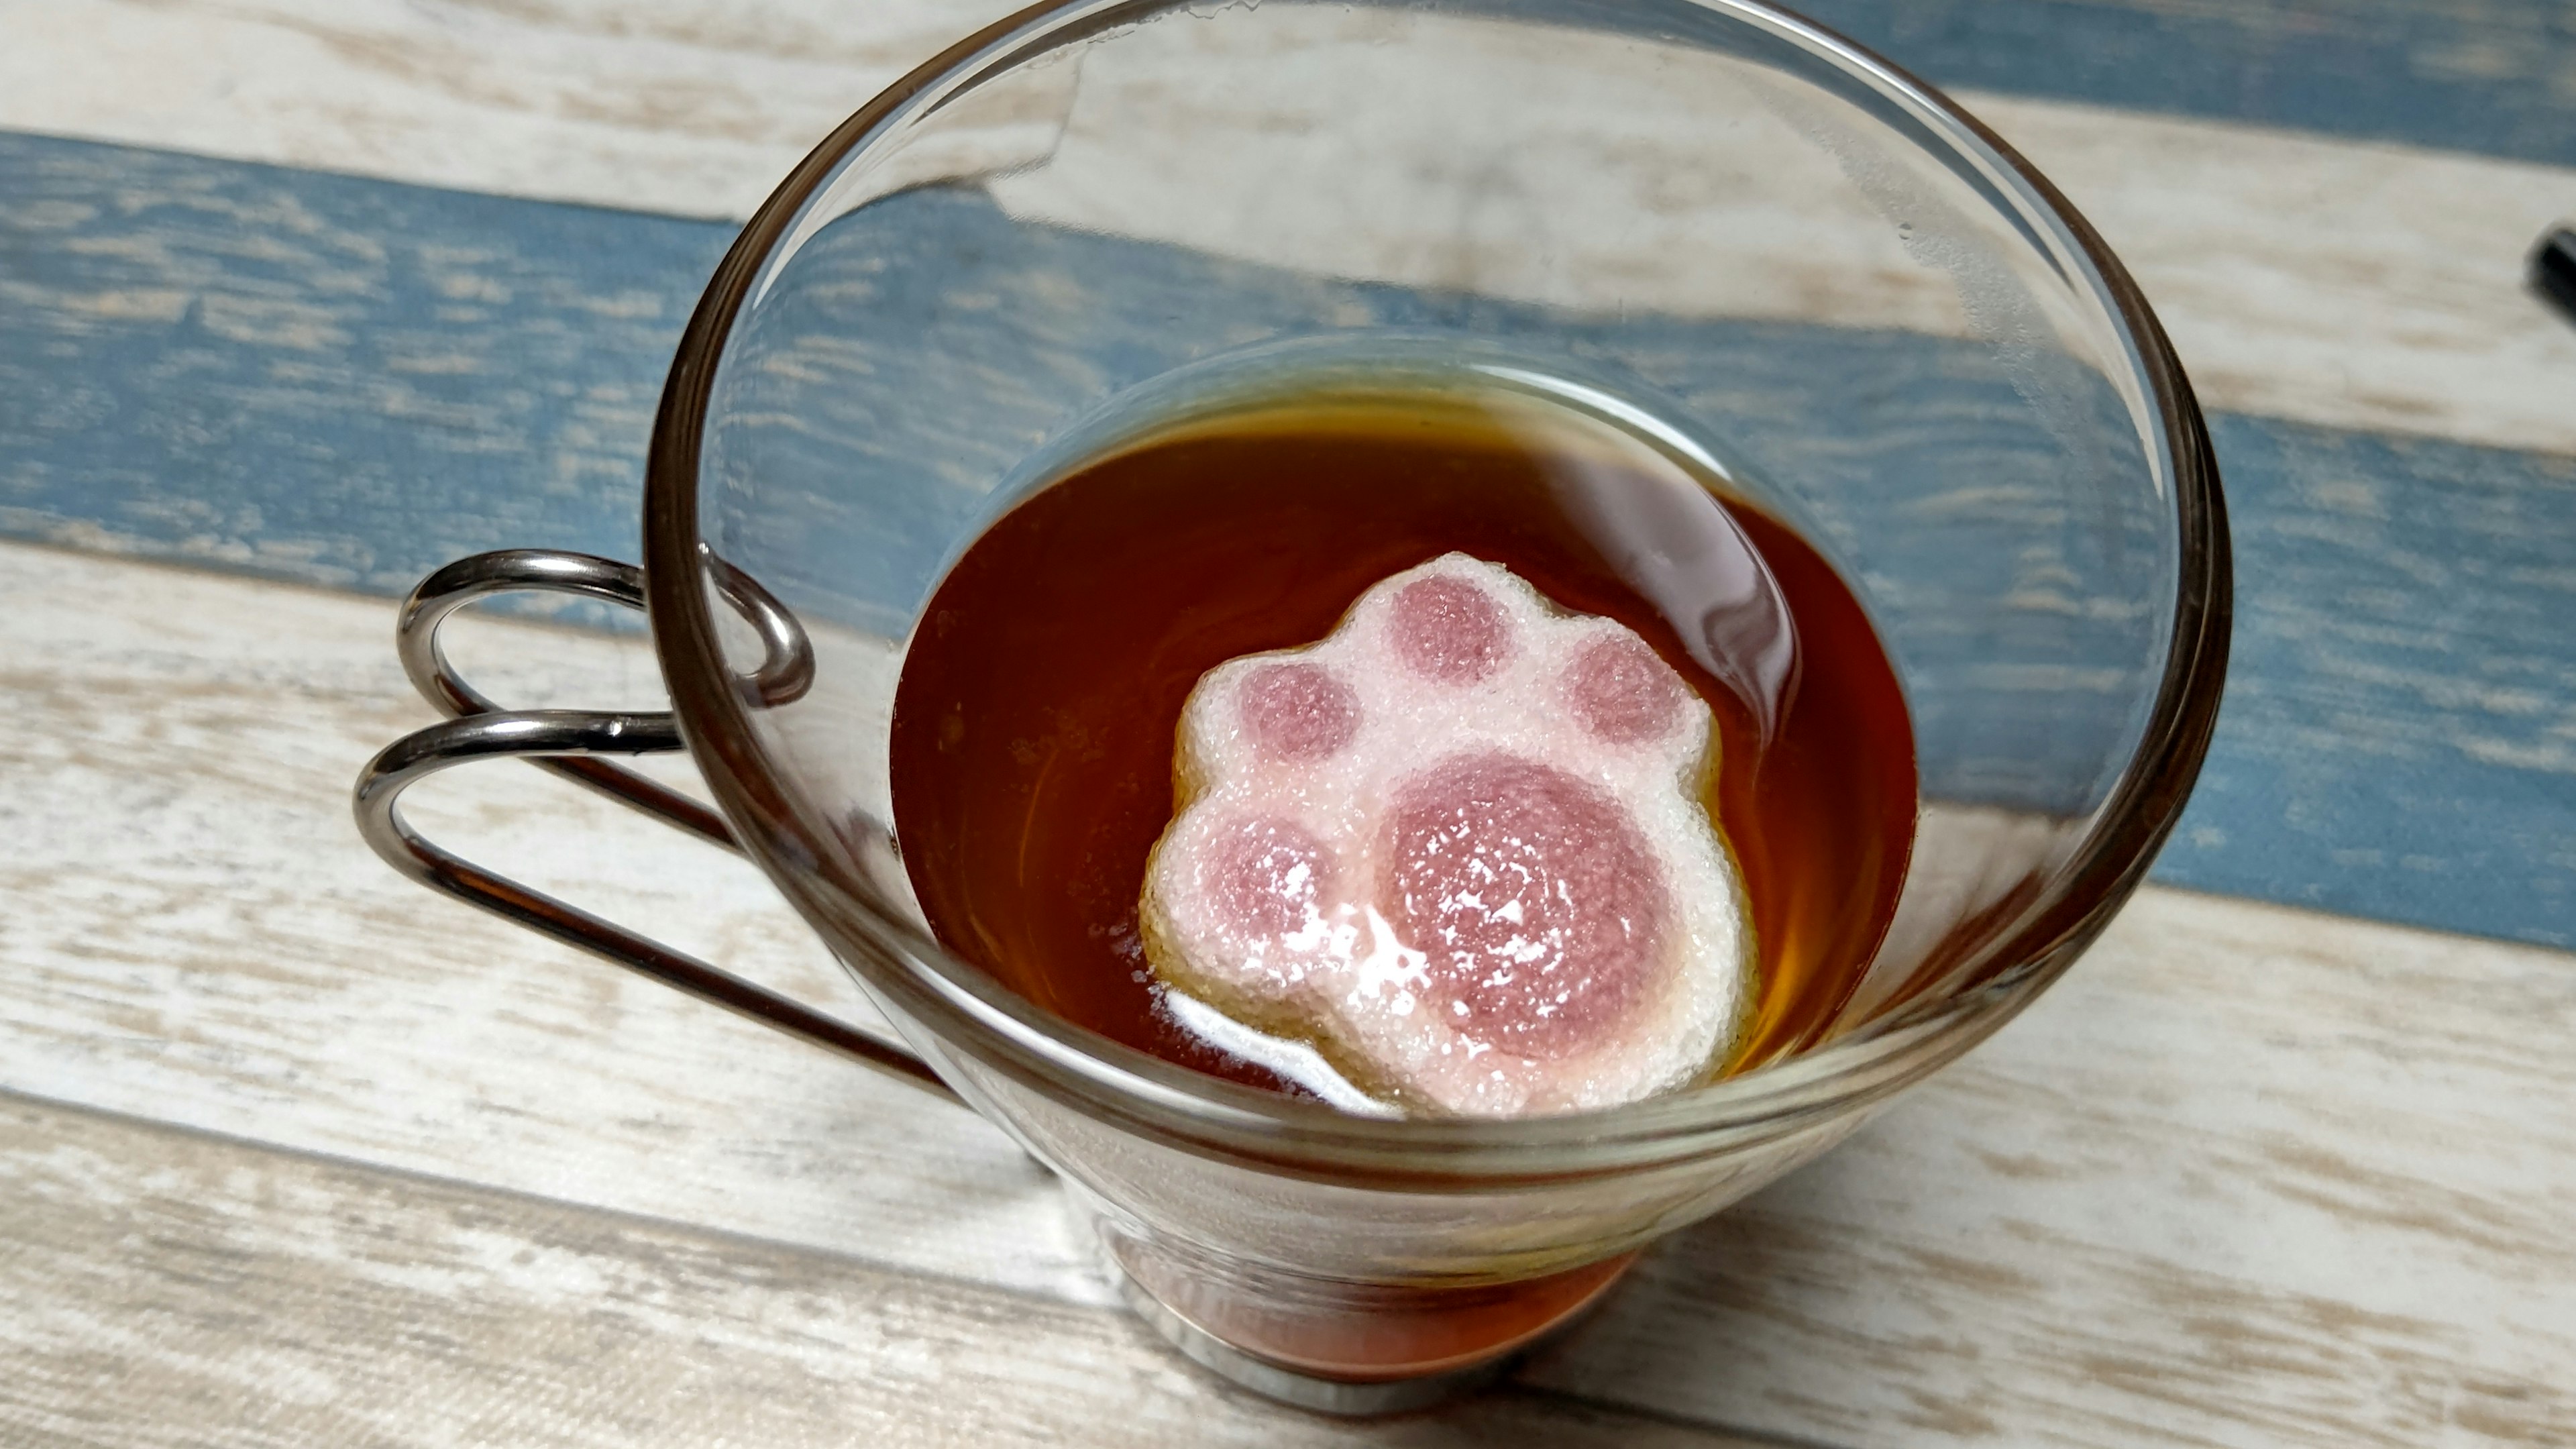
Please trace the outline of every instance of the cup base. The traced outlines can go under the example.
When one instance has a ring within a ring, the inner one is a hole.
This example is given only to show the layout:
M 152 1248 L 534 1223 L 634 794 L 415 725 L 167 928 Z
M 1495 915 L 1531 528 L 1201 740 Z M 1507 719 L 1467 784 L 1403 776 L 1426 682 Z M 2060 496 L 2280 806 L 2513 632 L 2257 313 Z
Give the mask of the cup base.
M 1564 1327 L 1556 1324 L 1536 1338 L 1482 1363 L 1414 1377 L 1357 1382 L 1294 1371 L 1235 1348 L 1159 1301 L 1134 1278 L 1111 1265 L 1123 1299 L 1138 1316 L 1186 1358 L 1228 1382 L 1269 1399 L 1314 1412 L 1357 1419 L 1426 1409 L 1480 1390 L 1503 1378 L 1530 1348 Z
M 1419 1410 L 1477 1391 L 1501 1378 L 1529 1352 L 1566 1331 L 1608 1295 L 1636 1256 L 1631 1253 L 1524 1283 L 1458 1290 L 1340 1287 L 1331 1305 L 1291 1306 L 1298 1293 L 1255 1297 L 1178 1266 L 1132 1240 L 1101 1232 L 1095 1238 L 1104 1265 L 1129 1307 L 1187 1359 L 1240 1387 L 1295 1407 L 1339 1416 L 1366 1417 Z M 1067 1201 L 1086 1220 L 1077 1193 Z

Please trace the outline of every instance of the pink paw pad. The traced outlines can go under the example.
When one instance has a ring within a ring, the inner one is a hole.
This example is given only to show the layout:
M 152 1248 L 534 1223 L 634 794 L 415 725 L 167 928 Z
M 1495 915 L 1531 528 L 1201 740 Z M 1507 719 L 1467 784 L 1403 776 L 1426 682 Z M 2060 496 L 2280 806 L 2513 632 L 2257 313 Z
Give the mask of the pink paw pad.
M 1249 672 L 1238 688 L 1238 708 L 1245 728 L 1263 755 L 1279 761 L 1308 761 L 1327 758 L 1350 743 L 1359 725 L 1358 702 L 1350 688 L 1320 666 L 1307 663 L 1267 663 Z
M 1228 1045 L 1268 1041 L 1337 1078 L 1319 1090 L 1400 1110 L 1496 1116 L 1608 1106 L 1697 1081 L 1732 1041 L 1752 992 L 1751 938 L 1739 879 L 1701 800 L 1717 750 L 1709 710 L 1643 640 L 1613 621 L 1562 612 L 1510 572 L 1455 553 L 1382 581 L 1362 595 L 1330 637 L 1304 649 L 1231 661 L 1204 675 L 1184 711 L 1176 769 L 1181 807 L 1150 862 L 1142 905 L 1148 953 L 1165 987 L 1246 1027 Z
M 1332 861 L 1325 847 L 1293 821 L 1253 816 L 1237 822 L 1209 850 L 1204 888 L 1224 929 L 1254 949 L 1299 932 L 1317 912 L 1319 902 L 1327 898 L 1333 886 Z
M 1381 908 L 1398 935 L 1426 955 L 1428 1002 L 1473 1033 L 1525 1056 L 1549 1061 L 1580 1049 L 1633 1002 L 1667 922 L 1663 882 L 1652 848 L 1624 809 L 1605 790 L 1552 767 L 1499 753 L 1453 756 L 1404 784 L 1387 819 L 1384 857 L 1391 866 Z
M 1567 677 L 1569 703 L 1574 714 L 1590 732 L 1609 742 L 1628 745 L 1653 739 L 1672 729 L 1687 701 L 1687 688 L 1676 674 L 1640 640 L 1630 637 L 1602 637 L 1583 645 Z
M 1432 575 L 1404 586 L 1393 595 L 1389 633 L 1396 654 L 1408 668 L 1429 679 L 1452 684 L 1473 684 L 1491 675 L 1505 660 L 1510 648 L 1509 627 L 1502 609 L 1487 592 L 1464 580 L 1451 576 Z

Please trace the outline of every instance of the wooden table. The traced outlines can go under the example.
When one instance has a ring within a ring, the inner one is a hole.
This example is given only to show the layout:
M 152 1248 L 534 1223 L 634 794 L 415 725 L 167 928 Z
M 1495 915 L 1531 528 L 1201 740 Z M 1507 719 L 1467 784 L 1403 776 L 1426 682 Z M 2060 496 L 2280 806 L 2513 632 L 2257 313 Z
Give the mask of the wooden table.
M 2522 253 L 2576 198 L 2576 27 L 2540 1 L 1830 0 L 1814 10 L 1959 94 L 2062 185 L 2142 278 L 2210 406 L 2240 550 L 2237 670 L 2204 784 L 2151 884 L 2091 956 L 2024 1018 L 1823 1161 L 1656 1252 L 1608 1310 L 1490 1397 L 1429 1416 L 1352 1426 L 1266 1405 L 1202 1377 L 1117 1308 L 1037 1168 L 975 1119 L 418 891 L 362 850 L 345 799 L 359 762 L 426 716 L 392 659 L 388 597 L 444 558 L 509 543 L 631 554 L 642 439 L 677 326 L 737 220 L 815 137 L 902 68 L 986 18 L 979 0 L 635 0 L 543 6 L 367 0 L 3 0 L 0 15 L 0 1071 L 0 1443 L 32 1445 L 1063 1443 L 2576 1444 L 2576 455 L 2576 331 L 2522 288 Z M 527 771 L 480 771 L 425 789 L 421 818 L 533 880 L 853 1016 L 866 1009 L 761 879 Z M 636 641 L 515 621 L 467 626 L 463 656 L 513 702 L 653 703 L 657 679 Z

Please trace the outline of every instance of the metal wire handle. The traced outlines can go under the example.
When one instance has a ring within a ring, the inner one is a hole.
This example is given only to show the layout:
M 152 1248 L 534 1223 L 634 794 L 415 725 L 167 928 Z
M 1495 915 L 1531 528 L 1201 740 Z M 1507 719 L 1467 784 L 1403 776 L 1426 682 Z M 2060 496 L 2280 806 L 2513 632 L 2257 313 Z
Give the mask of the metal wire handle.
M 397 651 L 410 681 L 423 698 L 452 718 L 502 712 L 504 708 L 464 681 L 447 661 L 437 633 L 441 622 L 458 607 L 494 593 L 529 591 L 568 593 L 642 611 L 645 607 L 642 571 L 635 566 L 581 553 L 525 549 L 490 552 L 459 560 L 429 574 L 405 600 L 396 627 Z M 812 650 L 800 626 L 776 599 L 732 566 L 709 556 L 720 592 L 761 635 L 765 658 L 746 682 L 763 705 L 792 703 L 810 688 L 813 678 Z M 630 771 L 598 760 L 575 757 L 534 761 L 549 770 L 728 849 L 740 849 L 722 817 L 696 801 Z
M 680 751 L 686 746 L 672 714 L 502 709 L 455 674 L 437 640 L 438 625 L 458 607 L 484 595 L 517 591 L 564 592 L 643 609 L 642 570 L 596 556 L 558 551 L 508 550 L 470 557 L 433 572 L 405 600 L 397 627 L 397 649 L 414 687 L 452 719 L 405 736 L 382 751 L 361 771 L 352 800 L 358 829 L 374 851 L 398 872 L 423 884 L 718 1006 L 944 1095 L 954 1095 L 929 1067 L 906 1050 L 677 950 L 472 864 L 425 839 L 402 818 L 397 801 L 408 786 L 444 768 L 486 758 L 519 758 L 558 773 L 717 845 L 741 849 L 722 817 L 698 802 L 600 758 Z M 711 558 L 718 588 L 761 636 L 765 658 L 745 684 L 764 704 L 785 704 L 804 694 L 814 679 L 811 647 L 791 615 L 747 577 Z

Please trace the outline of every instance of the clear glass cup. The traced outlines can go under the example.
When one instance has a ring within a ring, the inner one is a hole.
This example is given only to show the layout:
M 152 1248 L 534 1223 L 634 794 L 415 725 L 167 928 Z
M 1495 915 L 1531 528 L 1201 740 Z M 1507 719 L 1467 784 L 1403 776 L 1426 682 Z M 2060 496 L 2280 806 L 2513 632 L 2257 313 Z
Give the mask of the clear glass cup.
M 2169 345 L 2120 265 L 2047 183 L 1945 97 L 1788 13 L 1737 0 L 1280 0 L 1235 4 L 1067 0 L 1038 6 L 936 57 L 851 118 L 781 185 L 724 261 L 682 340 L 651 445 L 642 579 L 514 563 L 425 585 L 411 622 L 493 587 L 567 587 L 648 606 L 678 726 L 634 717 L 501 714 L 451 680 L 424 633 L 406 648 L 423 687 L 466 718 L 389 750 L 361 790 L 360 813 L 386 857 L 421 878 L 808 1036 L 829 1031 L 711 969 L 484 876 L 407 833 L 391 805 L 402 783 L 458 758 L 690 749 L 723 814 L 692 828 L 733 839 L 764 867 L 942 1082 L 1061 1175 L 1142 1309 L 1196 1356 L 1268 1391 L 1330 1408 L 1395 1407 L 1450 1387 L 1582 1308 L 1639 1248 L 1803 1163 L 2010 1018 L 2072 963 L 2143 874 L 2199 769 L 2224 676 L 2229 580 L 2223 506 L 2203 424 Z M 1852 1003 L 1805 1050 L 1725 1081 L 1603 1113 L 1498 1121 L 1380 1121 L 1238 1087 L 1117 1045 L 1038 1010 L 928 936 L 891 834 L 886 738 L 894 680 L 932 588 L 985 523 L 1073 456 L 1204 383 L 1298 359 L 1451 354 L 1667 436 L 1823 550 L 1852 585 L 1888 644 L 1916 726 L 1923 804 L 1897 918 Z M 886 1046 L 831 1043 L 903 1068 Z

